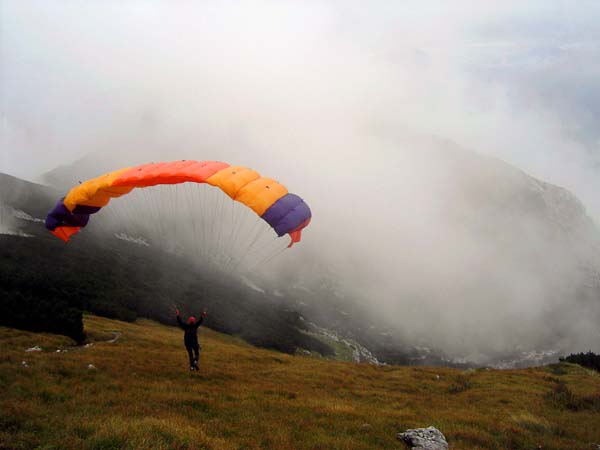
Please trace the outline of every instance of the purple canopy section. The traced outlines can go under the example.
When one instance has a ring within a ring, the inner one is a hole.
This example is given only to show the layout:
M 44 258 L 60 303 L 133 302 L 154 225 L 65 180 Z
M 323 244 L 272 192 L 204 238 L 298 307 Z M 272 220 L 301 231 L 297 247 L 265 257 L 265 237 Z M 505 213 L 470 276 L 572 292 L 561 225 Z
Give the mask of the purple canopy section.
M 282 236 L 294 230 L 311 217 L 311 211 L 307 204 L 296 194 L 288 193 L 268 208 L 262 216 L 262 217 L 276 232 L 278 236 Z
M 98 212 L 101 208 L 99 207 L 85 206 L 77 205 L 73 212 L 69 211 L 64 204 L 64 198 L 61 198 L 54 207 L 48 214 L 45 223 L 47 229 L 53 231 L 60 226 L 85 227 L 88 223 L 90 214 Z

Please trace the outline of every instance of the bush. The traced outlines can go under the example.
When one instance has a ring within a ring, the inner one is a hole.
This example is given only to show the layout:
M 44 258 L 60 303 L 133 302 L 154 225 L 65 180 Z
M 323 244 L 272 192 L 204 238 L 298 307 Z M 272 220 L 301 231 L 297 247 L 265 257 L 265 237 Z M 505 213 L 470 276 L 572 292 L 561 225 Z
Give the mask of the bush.
M 42 297 L 26 292 L 14 291 L 5 291 L 0 288 L 0 295 L 3 299 L 0 303 L 0 325 L 35 331 L 47 331 L 68 336 L 81 344 L 85 339 L 83 328 L 82 314 L 79 309 L 71 307 L 65 302 L 52 296 Z
M 590 351 L 585 353 L 572 354 L 564 358 L 558 359 L 562 362 L 567 362 L 577 364 L 590 369 L 600 372 L 600 356 Z

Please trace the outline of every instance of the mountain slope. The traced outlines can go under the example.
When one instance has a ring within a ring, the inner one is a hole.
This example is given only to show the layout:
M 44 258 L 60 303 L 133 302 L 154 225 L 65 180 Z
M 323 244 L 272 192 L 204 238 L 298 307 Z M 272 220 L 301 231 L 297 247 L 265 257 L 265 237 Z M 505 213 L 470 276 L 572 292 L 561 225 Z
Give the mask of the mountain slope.
M 462 149 L 454 144 L 424 137 L 397 144 L 371 167 L 360 167 L 359 188 L 348 194 L 360 207 L 358 211 L 352 204 L 337 204 L 339 223 L 352 223 L 351 231 L 334 240 L 336 247 L 323 245 L 323 258 L 337 250 L 343 255 L 336 260 L 339 277 L 316 257 L 311 262 L 317 269 L 308 268 L 296 285 L 303 290 L 301 301 L 312 307 L 307 291 L 330 301 L 321 308 L 326 311 L 331 303 L 352 314 L 340 324 L 353 323 L 346 330 L 383 361 L 402 363 L 439 360 L 485 365 L 523 365 L 539 363 L 538 356 L 600 348 L 600 234 L 580 201 L 566 189 L 537 179 L 502 161 Z M 367 312 L 357 317 L 351 309 L 360 302 L 366 305 Z M 338 323 L 330 316 L 327 323 Z
M 237 339 L 201 328 L 201 372 L 188 373 L 181 331 L 145 320 L 130 324 L 87 315 L 85 322 L 93 346 L 73 348 L 60 336 L 36 334 L 0 327 L 0 411 L 0 447 L 15 449 L 43 448 L 230 449 L 248 448 L 309 449 L 320 448 L 372 449 L 396 449 L 401 447 L 395 434 L 409 428 L 434 425 L 444 433 L 452 449 L 540 448 L 549 449 L 585 449 L 600 441 L 600 432 L 596 425 L 600 404 L 600 378 L 577 366 L 559 365 L 547 368 L 502 371 L 358 365 L 279 353 L 250 347 Z M 24 352 L 35 345 L 42 347 L 42 352 Z M 121 333 L 119 339 L 111 343 L 115 332 Z
M 250 341 L 263 344 L 263 327 L 275 306 L 297 329 L 305 331 L 311 322 L 328 333 L 366 348 L 380 361 L 408 364 L 522 366 L 554 359 L 559 355 L 591 349 L 600 346 L 600 234 L 579 200 L 565 189 L 534 178 L 504 162 L 460 148 L 454 144 L 427 136 L 393 140 L 393 145 L 377 150 L 381 158 L 368 160 L 373 164 L 355 166 L 359 161 L 342 162 L 327 178 L 326 195 L 318 173 L 303 187 L 317 190 L 312 192 L 316 216 L 298 257 L 282 258 L 283 264 L 273 263 L 271 278 L 229 279 L 206 295 L 205 284 L 213 284 L 208 276 L 199 276 L 197 281 L 186 275 L 181 283 L 171 283 L 176 266 L 183 274 L 191 272 L 181 257 L 134 246 L 148 237 L 135 228 L 140 220 L 139 205 L 118 214 L 107 210 L 69 245 L 69 251 L 83 255 L 103 246 L 105 252 L 123 255 L 118 261 L 129 261 L 141 270 L 123 270 L 149 302 L 136 300 L 134 289 L 127 289 L 125 309 L 165 321 L 174 299 L 197 297 L 192 310 L 226 291 L 230 312 L 217 327 L 234 332 L 246 327 Z M 72 184 L 74 176 L 96 176 L 101 168 L 111 168 L 117 162 L 98 152 L 48 174 L 54 180 Z M 188 211 L 194 210 L 183 196 L 180 208 L 167 207 L 163 214 L 189 220 Z M 102 225 L 126 223 L 131 231 L 118 238 Z M 172 248 L 193 247 L 180 230 Z M 199 215 L 215 209 L 216 204 L 198 205 Z M 187 258 L 194 265 L 207 261 L 197 254 Z M 36 234 L 32 222 L 19 231 L 28 234 Z M 149 266 L 143 259 L 166 262 Z M 146 221 L 162 229 L 160 220 Z M 251 322 L 262 324 L 248 331 Z M 279 342 L 269 336 L 265 342 Z M 152 202 L 149 209 L 159 211 Z
M 134 320 L 138 315 L 169 323 L 177 306 L 186 314 L 197 314 L 206 306 L 212 313 L 206 325 L 220 331 L 238 335 L 256 345 L 292 352 L 301 347 L 327 355 L 333 352 L 328 345 L 303 332 L 304 326 L 298 314 L 276 299 L 250 289 L 232 277 L 215 277 L 213 273 L 180 257 L 118 239 L 103 230 L 87 230 L 67 245 L 49 234 L 43 224 L 43 218 L 58 197 L 55 190 L 4 175 L 0 180 L 0 197 L 4 206 L 4 223 L 9 230 L 0 234 L 0 324 L 38 331 L 51 331 L 69 335 L 77 340 L 83 340 L 81 310 L 123 320 Z

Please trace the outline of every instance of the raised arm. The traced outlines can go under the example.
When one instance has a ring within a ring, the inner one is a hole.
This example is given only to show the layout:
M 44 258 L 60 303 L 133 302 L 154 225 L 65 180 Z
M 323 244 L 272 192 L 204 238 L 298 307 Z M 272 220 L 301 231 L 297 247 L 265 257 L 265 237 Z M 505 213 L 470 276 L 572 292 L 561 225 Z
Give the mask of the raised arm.
M 180 317 L 180 314 L 178 309 L 176 309 L 176 318 L 178 323 L 180 327 L 180 328 L 185 329 L 184 324 Z
M 198 319 L 197 323 L 197 327 L 201 327 L 200 326 L 203 322 L 204 319 L 206 315 L 206 310 L 203 310 L 199 318 Z

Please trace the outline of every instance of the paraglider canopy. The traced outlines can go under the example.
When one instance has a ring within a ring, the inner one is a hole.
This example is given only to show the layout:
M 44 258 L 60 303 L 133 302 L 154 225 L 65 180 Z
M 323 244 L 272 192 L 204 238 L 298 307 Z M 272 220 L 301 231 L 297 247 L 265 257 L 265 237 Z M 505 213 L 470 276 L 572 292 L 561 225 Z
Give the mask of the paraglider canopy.
M 273 179 L 264 177 L 254 170 L 241 166 L 230 166 L 227 162 L 182 160 L 180 161 L 152 163 L 139 166 L 120 169 L 86 181 L 72 188 L 66 196 L 58 201 L 46 218 L 46 227 L 53 234 L 66 242 L 75 234 L 88 224 L 91 214 L 95 214 L 108 204 L 111 199 L 128 194 L 135 188 L 146 188 L 151 186 L 187 183 L 204 183 L 217 187 L 233 200 L 243 204 L 252 210 L 267 223 L 279 237 L 288 234 L 291 239 L 289 247 L 300 241 L 302 231 L 310 222 L 312 214 L 309 207 L 298 195 L 288 192 L 286 187 Z

